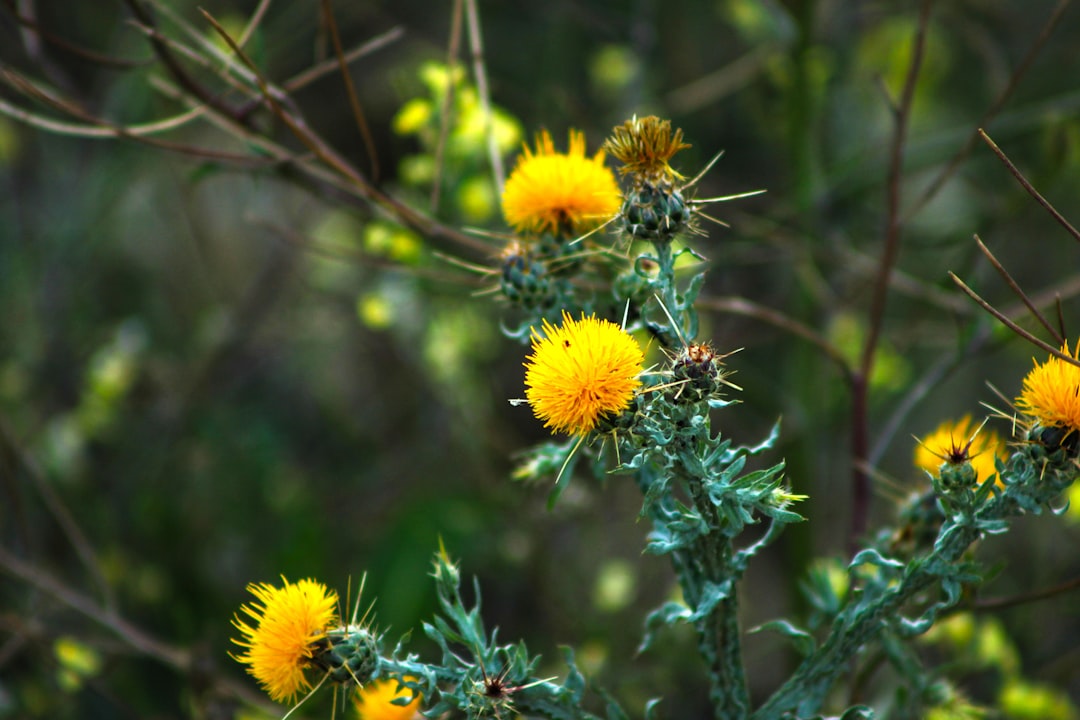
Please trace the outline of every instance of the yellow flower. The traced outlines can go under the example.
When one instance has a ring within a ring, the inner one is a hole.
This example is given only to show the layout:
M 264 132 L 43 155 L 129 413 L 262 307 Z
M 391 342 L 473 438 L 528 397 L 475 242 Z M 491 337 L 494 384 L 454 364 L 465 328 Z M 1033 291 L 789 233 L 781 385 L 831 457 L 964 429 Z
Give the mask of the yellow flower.
M 546 130 L 537 135 L 535 153 L 526 145 L 506 183 L 502 198 L 502 209 L 507 222 L 517 231 L 536 233 L 564 231 L 579 234 L 594 228 L 614 216 L 621 204 L 620 192 L 612 172 L 604 165 L 604 151 L 599 151 L 591 159 L 585 156 L 585 139 L 583 133 L 571 130 L 569 136 L 569 150 L 564 154 L 556 152 L 551 137 Z
M 283 587 L 278 588 L 266 583 L 250 584 L 247 588 L 259 601 L 241 607 L 241 611 L 255 621 L 254 628 L 238 616 L 234 617 L 233 624 L 244 637 L 232 641 L 247 650 L 241 655 L 233 655 L 237 661 L 249 666 L 247 671 L 256 678 L 274 701 L 291 701 L 300 691 L 309 689 L 311 685 L 304 672 L 319 642 L 336 622 L 337 595 L 321 584 L 309 579 L 290 584 L 283 576 Z
M 1080 368 L 1054 356 L 1050 356 L 1046 363 L 1040 365 L 1036 360 L 1034 367 L 1024 379 L 1021 394 L 1016 400 L 1016 407 L 1045 427 L 1064 427 L 1070 432 L 1080 429 Z M 1080 340 L 1071 352 L 1067 340 L 1061 349 L 1062 353 L 1076 359 L 1080 350 Z
M 638 377 L 643 367 L 643 353 L 637 341 L 614 323 L 591 316 L 577 321 L 564 311 L 560 328 L 553 327 L 546 319 L 543 324 L 543 337 L 532 329 L 532 352 L 525 364 L 526 397 L 534 412 L 552 431 L 583 435 L 592 430 L 603 415 L 617 413 L 628 407 L 635 391 L 642 383 Z
M 1008 457 L 1006 445 L 997 433 L 984 427 L 980 430 L 969 413 L 957 421 L 944 421 L 931 433 L 917 443 L 914 455 L 915 465 L 936 476 L 942 464 L 946 462 L 956 464 L 969 461 L 978 479 L 985 479 L 996 473 L 995 457 L 1005 461 Z
M 418 693 L 411 701 L 404 705 L 397 705 L 391 702 L 397 698 L 408 698 L 412 696 L 411 691 L 403 687 L 399 688 L 398 680 L 390 679 L 383 679 L 365 685 L 354 697 L 355 706 L 360 720 L 411 720 L 418 716 L 423 697 Z

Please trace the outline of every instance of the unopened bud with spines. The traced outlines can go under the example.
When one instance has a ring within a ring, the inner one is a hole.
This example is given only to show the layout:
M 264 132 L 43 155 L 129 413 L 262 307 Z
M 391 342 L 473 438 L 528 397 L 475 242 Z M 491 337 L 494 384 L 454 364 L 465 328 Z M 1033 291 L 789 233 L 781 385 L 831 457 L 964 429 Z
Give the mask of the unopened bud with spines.
M 689 344 L 675 356 L 672 369 L 675 396 L 691 402 L 695 402 L 718 394 L 723 383 L 724 374 L 722 356 L 717 354 L 708 342 Z
M 320 640 L 310 659 L 312 665 L 328 673 L 329 679 L 342 684 L 356 683 L 362 685 L 370 681 L 377 671 L 380 656 L 379 647 L 379 638 L 367 627 L 356 625 L 348 625 L 327 632 L 325 637 Z
M 546 264 L 537 258 L 520 243 L 514 240 L 504 250 L 501 255 L 500 285 L 503 295 L 513 302 L 528 308 L 543 308 L 551 301 L 550 285 Z

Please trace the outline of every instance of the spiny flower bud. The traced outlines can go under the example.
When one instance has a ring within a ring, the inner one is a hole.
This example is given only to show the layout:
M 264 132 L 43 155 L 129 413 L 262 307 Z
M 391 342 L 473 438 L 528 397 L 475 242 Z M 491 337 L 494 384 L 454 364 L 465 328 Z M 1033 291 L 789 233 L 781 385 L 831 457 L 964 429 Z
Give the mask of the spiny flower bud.
M 1027 443 L 1021 446 L 1022 451 L 1037 465 L 1048 468 L 1075 468 L 1080 451 L 1080 433 L 1070 427 L 1054 425 L 1044 426 L 1035 421 L 1026 432 Z
M 679 151 L 690 146 L 682 142 L 682 131 L 677 129 L 673 132 L 669 121 L 650 116 L 639 119 L 635 117 L 614 128 L 612 136 L 605 141 L 604 148 L 625 165 L 619 171 L 631 178 L 631 188 L 625 196 L 620 212 L 620 222 L 623 228 L 633 239 L 666 244 L 690 224 L 691 212 L 680 191 L 673 183 L 683 178 L 669 164 L 670 159 Z
M 717 355 L 709 343 L 692 343 L 684 348 L 674 359 L 672 371 L 674 381 L 677 385 L 676 396 L 694 402 L 699 401 L 718 392 L 723 382 L 723 365 L 721 361 L 723 356 Z
M 977 484 L 978 480 L 977 472 L 969 460 L 955 463 L 946 461 L 940 468 L 938 480 L 942 489 L 946 492 L 972 488 Z
M 1036 442 L 1043 446 L 1048 452 L 1063 450 L 1068 454 L 1075 454 L 1080 444 L 1080 433 L 1068 427 L 1058 426 L 1043 426 L 1036 424 L 1031 429 L 1028 434 L 1029 441 Z
M 659 243 L 668 243 L 680 232 L 688 228 L 691 217 L 691 213 L 681 193 L 675 189 L 659 187 L 649 183 L 644 183 L 627 194 L 622 206 L 620 216 L 622 227 L 633 239 Z
M 348 625 L 327 632 L 312 655 L 310 663 L 316 667 L 328 672 L 330 679 L 339 683 L 355 682 L 362 685 L 369 681 L 374 675 L 378 667 L 379 659 L 378 639 L 367 627 L 356 625 Z
M 512 241 L 504 250 L 501 256 L 502 262 L 500 278 L 501 291 L 509 300 L 529 308 L 543 308 L 551 301 L 548 273 L 545 263 L 536 258 L 517 241 Z

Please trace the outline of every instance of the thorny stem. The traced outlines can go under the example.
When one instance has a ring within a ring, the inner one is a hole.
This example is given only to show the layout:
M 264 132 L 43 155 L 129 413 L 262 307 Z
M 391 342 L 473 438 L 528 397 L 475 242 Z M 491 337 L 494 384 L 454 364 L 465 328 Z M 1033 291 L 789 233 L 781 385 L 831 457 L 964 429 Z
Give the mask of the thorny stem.
M 900 99 L 895 109 L 895 123 L 887 185 L 887 210 L 884 246 L 874 287 L 866 341 L 855 381 L 852 385 L 852 415 L 853 497 L 852 520 L 849 538 L 849 549 L 854 550 L 867 527 L 870 499 L 870 478 L 865 464 L 869 449 L 868 417 L 867 410 L 869 382 L 882 328 L 889 287 L 889 279 L 898 258 L 903 220 L 900 213 L 900 200 L 904 149 L 915 89 L 923 58 L 932 0 L 923 0 L 920 6 L 919 19 L 910 63 Z
M 671 243 L 663 242 L 655 245 L 656 257 L 659 267 L 657 281 L 662 290 L 658 296 L 677 326 L 672 328 L 673 335 L 678 339 L 683 339 L 683 328 L 684 324 L 681 311 L 677 301 L 674 272 L 674 260 Z
M 797 707 L 799 714 L 816 712 L 823 702 L 836 677 L 848 669 L 850 660 L 858 650 L 881 633 L 908 600 L 940 579 L 939 575 L 928 570 L 930 563 L 908 563 L 903 579 L 864 612 L 845 612 L 838 617 L 829 635 L 822 646 L 803 662 L 787 682 L 753 713 L 750 720 L 772 720 Z M 973 526 L 960 526 L 952 533 L 937 553 L 940 558 L 949 564 L 955 562 L 972 542 L 978 538 L 980 532 Z
M 730 584 L 728 595 L 716 605 L 712 611 L 694 624 L 698 637 L 698 649 L 708 667 L 710 682 L 710 698 L 716 720 L 745 720 L 749 711 L 749 696 L 741 652 L 741 636 L 737 615 L 738 607 L 735 584 L 739 570 L 735 567 L 732 541 L 718 533 L 715 509 L 706 497 L 699 479 L 695 480 L 689 473 L 682 472 L 692 495 L 694 507 L 714 530 L 698 539 L 694 547 L 671 551 L 670 557 L 685 601 L 690 608 L 696 610 L 703 599 L 708 585 Z M 645 473 L 639 473 L 636 480 L 643 495 L 647 494 L 652 480 Z M 648 513 L 655 518 L 656 511 L 654 507 Z M 624 452 L 633 452 L 628 446 Z
M 697 539 L 693 548 L 674 552 L 672 559 L 686 602 L 696 611 L 705 598 L 706 589 L 727 586 L 725 595 L 706 615 L 695 622 L 700 652 L 709 668 L 710 696 L 716 720 L 744 720 L 749 712 L 749 696 L 742 655 L 735 582 L 741 572 L 734 561 L 734 547 L 731 539 L 721 533 L 719 516 L 703 485 L 703 479 L 681 465 L 672 470 L 684 481 L 695 509 L 705 521 L 709 531 Z M 659 267 L 657 281 L 660 288 L 659 296 L 671 315 L 673 334 L 685 341 L 686 314 L 690 310 L 679 304 L 674 271 L 674 256 L 670 243 L 659 243 L 654 246 Z

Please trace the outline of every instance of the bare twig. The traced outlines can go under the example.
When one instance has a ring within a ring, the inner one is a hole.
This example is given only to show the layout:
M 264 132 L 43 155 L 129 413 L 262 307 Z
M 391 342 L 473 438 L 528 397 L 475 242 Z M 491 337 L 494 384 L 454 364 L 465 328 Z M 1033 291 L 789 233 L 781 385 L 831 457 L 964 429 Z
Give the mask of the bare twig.
M 887 203 L 884 245 L 872 296 L 867 336 L 859 368 L 853 382 L 852 423 L 852 452 L 855 461 L 852 478 L 852 520 L 848 546 L 855 548 L 861 536 L 865 533 L 870 509 L 870 477 L 858 464 L 868 459 L 869 433 L 868 401 L 869 381 L 882 329 L 891 273 L 899 255 L 902 221 L 900 213 L 900 198 L 904 148 L 915 89 L 925 50 L 927 31 L 933 0 L 923 0 L 920 5 L 917 29 L 914 39 L 911 59 L 900 98 L 895 111 L 895 125 L 891 146 L 886 198 Z
M 291 93 L 303 88 L 320 78 L 335 71 L 339 68 L 339 62 L 337 58 L 331 58 L 315 65 L 297 74 L 282 84 L 283 89 Z M 345 53 L 345 62 L 351 63 L 395 42 L 404 35 L 403 27 L 397 26 Z
M 153 637 L 121 617 L 113 610 L 100 606 L 84 595 L 69 587 L 53 576 L 11 554 L 7 549 L 0 547 L 0 570 L 44 592 L 62 603 L 113 631 L 132 647 L 145 654 L 181 671 L 187 671 L 190 667 L 190 653 L 186 650 L 163 642 Z
M 323 17 L 330 35 L 335 55 L 349 101 L 353 116 L 369 157 L 372 183 L 378 182 L 379 174 L 379 165 L 374 141 L 363 111 L 349 68 L 338 29 L 335 15 L 330 0 L 322 0 Z
M 1048 599 L 1080 588 L 1080 575 L 1052 586 L 1010 596 L 998 598 L 977 599 L 971 604 L 969 609 L 979 612 L 989 612 Z
M 181 87 L 204 104 L 223 114 L 231 117 L 238 122 L 244 122 L 234 111 L 192 78 L 188 72 L 181 66 L 166 43 L 162 42 L 159 37 L 151 36 L 150 41 L 155 52 L 170 74 Z M 140 23 L 148 27 L 155 27 L 154 19 L 139 0 L 124 0 Z
M 982 241 L 980 237 L 976 234 L 974 238 L 980 250 L 1002 277 L 1031 313 L 1059 344 L 1063 343 L 1064 339 L 1046 319 L 994 255 Z
M 505 179 L 503 163 L 498 148 L 494 131 L 494 121 L 483 55 L 483 48 L 476 0 L 465 0 L 466 13 L 469 30 L 470 48 L 480 105 L 485 121 L 485 128 L 488 141 L 488 150 L 497 196 L 502 196 Z
M 701 308 L 723 313 L 750 317 L 774 326 L 815 345 L 834 363 L 847 381 L 851 382 L 854 371 L 847 359 L 840 350 L 812 328 L 774 309 L 764 306 L 741 297 L 723 297 L 717 298 L 701 297 L 698 302 Z
M 0 443 L 11 457 L 23 468 L 47 508 L 57 523 L 100 592 L 106 607 L 113 607 L 115 600 L 112 590 L 105 578 L 100 560 L 92 544 L 32 457 L 23 450 L 4 420 L 0 417 Z
M 50 45 L 86 61 L 111 69 L 126 70 L 144 66 L 151 62 L 151 59 L 131 60 L 113 57 L 83 47 L 49 32 L 45 29 L 32 17 L 20 13 L 13 0 L 4 0 L 4 4 L 18 23 Z
M 1053 216 L 1055 220 L 1073 236 L 1075 240 L 1080 241 L 1080 232 L 1074 227 L 1058 212 L 1054 206 L 1041 195 L 981 127 L 978 131 L 979 136 L 992 150 L 1026 191 L 1045 209 Z
M 279 99 L 279 93 L 275 91 L 254 63 L 243 51 L 229 34 L 211 14 L 205 10 L 201 10 L 203 15 L 252 74 L 269 108 L 273 113 L 305 147 L 332 169 L 350 181 L 367 197 L 371 197 L 374 189 L 359 171 L 333 150 L 315 134 L 309 131 L 302 118 L 285 111 Z
M 1064 353 L 1060 350 L 1040 339 L 1021 327 L 1016 323 L 981 297 L 953 273 L 949 271 L 949 275 L 956 284 L 970 297 L 985 310 L 991 314 L 1015 333 L 1029 342 L 1046 351 L 1052 355 L 1070 364 L 1080 367 L 1080 361 Z
M 335 168 L 316 162 L 319 156 L 298 156 L 279 144 L 224 115 L 210 109 L 206 109 L 207 120 L 228 134 L 241 140 L 259 153 L 273 158 L 280 163 L 293 165 L 311 180 L 329 187 L 354 201 L 359 200 L 370 202 L 395 220 L 425 236 L 429 240 L 449 242 L 460 248 L 465 247 L 488 256 L 491 251 L 491 246 L 456 229 L 442 224 L 392 197 L 384 194 L 363 184 L 363 179 L 357 174 L 360 184 L 351 177 L 344 175 Z M 195 102 L 178 88 L 158 78 L 152 78 L 151 82 L 154 87 L 169 97 L 190 104 Z
M 446 142 L 453 122 L 451 115 L 456 88 L 455 77 L 461 32 L 461 19 L 463 12 L 462 0 L 455 0 L 451 16 L 451 27 L 447 55 L 447 80 L 446 89 L 441 100 L 440 127 L 434 155 L 434 170 L 429 211 L 434 215 L 437 211 L 441 192 L 442 172 Z
M 270 0 L 260 0 L 259 4 L 253 13 L 248 23 L 243 30 L 237 40 L 237 44 L 241 47 L 245 46 L 250 38 L 264 18 L 270 4 Z
M 1014 92 L 1062 17 L 1071 0 L 1061 0 L 1052 12 L 1048 20 L 1020 63 L 1009 78 L 1004 88 L 989 108 L 985 111 L 961 148 L 927 187 L 916 201 L 910 206 L 905 214 L 905 219 L 910 219 L 926 206 L 932 200 L 970 154 L 979 138 L 980 132 L 979 128 L 986 127 L 999 113 Z
M 61 112 L 82 120 L 85 124 L 72 124 L 51 119 L 16 106 L 0 99 L 0 113 L 39 129 L 58 134 L 93 139 L 107 139 L 124 138 L 172 152 L 250 167 L 268 165 L 266 159 L 217 151 L 155 138 L 150 135 L 175 129 L 202 115 L 206 108 L 196 107 L 176 117 L 150 123 L 131 126 L 118 125 L 90 113 L 71 100 L 60 97 L 6 67 L 0 67 L 0 81 L 28 96 Z

